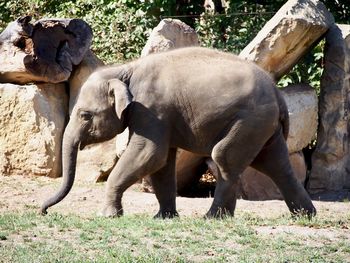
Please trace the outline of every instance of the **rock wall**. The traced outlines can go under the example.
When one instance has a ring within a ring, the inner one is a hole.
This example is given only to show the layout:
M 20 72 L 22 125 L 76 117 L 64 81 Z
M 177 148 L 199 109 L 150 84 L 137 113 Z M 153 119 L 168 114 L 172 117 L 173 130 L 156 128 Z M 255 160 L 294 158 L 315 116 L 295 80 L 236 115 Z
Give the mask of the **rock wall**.
M 74 66 L 79 64 L 90 47 L 92 39 L 92 31 L 89 25 L 84 21 L 80 19 L 41 19 L 32 24 L 30 15 L 16 19 L 18 20 L 10 23 L 0 35 L 0 58 L 1 62 L 0 78 L 0 82 L 24 84 L 32 82 L 42 82 L 57 83 L 65 81 L 68 79 Z
M 316 149 L 312 157 L 312 168 L 309 187 L 312 192 L 326 191 L 331 190 L 335 191 L 345 189 L 350 189 L 350 91 L 350 25 L 334 25 L 329 31 L 326 36 L 325 59 L 325 63 L 324 70 L 321 81 L 321 90 L 319 106 L 319 113 L 320 117 Z
M 68 99 L 64 84 L 41 84 L 21 86 L 10 84 L 0 84 L 0 174 L 5 175 L 41 175 L 53 177 L 57 177 L 61 175 L 61 142 L 68 109 Z
M 87 58 L 95 57 L 89 50 L 92 37 L 92 32 L 88 24 L 78 19 L 44 19 L 31 24 L 31 17 L 27 16 L 18 19 L 8 25 L 0 35 L 0 58 L 3 58 L 0 67 L 0 82 L 11 82 L 0 84 L 0 175 L 40 175 L 52 177 L 61 177 L 61 148 L 63 133 L 68 119 L 69 93 L 69 88 L 73 86 L 72 93 L 84 82 L 81 77 L 73 79 L 72 72 L 77 73 L 84 66 L 84 73 Z M 72 76 L 71 83 L 65 82 Z M 84 78 L 88 77 L 86 72 Z M 20 85 L 10 83 L 19 83 Z

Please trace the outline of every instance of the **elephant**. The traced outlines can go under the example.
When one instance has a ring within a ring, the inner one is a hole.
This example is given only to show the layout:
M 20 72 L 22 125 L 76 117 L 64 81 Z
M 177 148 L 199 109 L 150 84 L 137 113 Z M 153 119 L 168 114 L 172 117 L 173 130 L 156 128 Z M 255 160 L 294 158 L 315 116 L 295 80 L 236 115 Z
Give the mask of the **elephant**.
M 317 213 L 307 192 L 294 176 L 288 157 L 288 151 L 285 140 L 288 135 L 289 123 L 287 106 L 270 75 L 253 63 L 241 59 L 234 55 L 212 49 L 196 47 L 189 47 L 150 55 L 124 64 L 104 67 L 92 73 L 82 87 L 64 133 L 62 145 L 62 161 L 63 181 L 59 192 L 42 204 L 41 213 L 46 214 L 49 207 L 58 203 L 69 193 L 74 181 L 77 152 L 88 145 L 108 140 L 129 128 L 129 143 L 110 174 L 106 184 L 105 202 L 100 215 L 110 217 L 123 215 L 122 198 L 124 191 L 145 176 L 149 174 L 160 209 L 154 217 L 161 218 L 170 218 L 178 216 L 176 208 L 176 186 L 175 167 L 176 153 L 178 148 L 206 157 L 211 158 L 217 169 L 217 183 L 212 204 L 205 216 L 207 218 L 220 218 L 234 215 L 236 203 L 236 190 L 239 177 L 246 167 L 251 166 L 269 176 L 279 188 L 292 215 L 302 214 L 312 217 Z

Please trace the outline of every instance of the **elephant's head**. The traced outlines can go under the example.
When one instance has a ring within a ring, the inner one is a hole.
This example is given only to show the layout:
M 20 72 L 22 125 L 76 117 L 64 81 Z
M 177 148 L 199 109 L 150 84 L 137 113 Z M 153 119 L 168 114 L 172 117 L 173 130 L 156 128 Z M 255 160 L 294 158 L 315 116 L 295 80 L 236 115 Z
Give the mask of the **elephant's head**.
M 111 139 L 118 134 L 124 131 L 126 127 L 125 116 L 125 110 L 131 102 L 132 98 L 127 86 L 124 83 L 117 79 L 102 79 L 93 75 L 83 86 L 80 93 L 76 104 L 72 112 L 71 118 L 66 130 L 70 134 L 74 134 L 74 138 L 79 138 L 80 148 L 81 150 L 87 145 L 104 141 Z
M 122 132 L 126 127 L 125 113 L 128 105 L 131 103 L 132 97 L 128 89 L 127 85 L 118 79 L 109 79 L 101 77 L 98 71 L 90 76 L 81 89 L 77 102 L 73 109 L 69 122 L 64 132 L 62 147 L 62 164 L 63 182 L 60 190 L 52 197 L 43 203 L 40 211 L 45 215 L 47 209 L 61 201 L 69 192 L 74 182 L 77 154 L 78 148 L 82 149 L 87 145 L 104 141 L 111 139 L 118 134 Z

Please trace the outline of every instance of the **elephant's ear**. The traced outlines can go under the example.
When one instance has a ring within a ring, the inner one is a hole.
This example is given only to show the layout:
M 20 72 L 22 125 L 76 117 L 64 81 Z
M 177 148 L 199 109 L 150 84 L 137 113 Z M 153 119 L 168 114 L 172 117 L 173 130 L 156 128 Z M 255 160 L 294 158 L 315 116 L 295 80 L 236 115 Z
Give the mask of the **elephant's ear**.
M 123 112 L 132 101 L 132 96 L 129 90 L 127 85 L 118 79 L 112 79 L 108 81 L 109 93 L 109 98 L 110 102 L 114 105 L 117 116 L 120 120 L 122 118 L 122 114 Z

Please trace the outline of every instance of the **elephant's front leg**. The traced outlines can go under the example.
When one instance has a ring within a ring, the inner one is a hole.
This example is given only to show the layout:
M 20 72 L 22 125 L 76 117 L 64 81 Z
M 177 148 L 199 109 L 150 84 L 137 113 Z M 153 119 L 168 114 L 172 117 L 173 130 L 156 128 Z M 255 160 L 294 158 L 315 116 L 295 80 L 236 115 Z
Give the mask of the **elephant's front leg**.
M 169 150 L 167 161 L 166 165 L 162 168 L 150 176 L 151 178 L 152 185 L 160 206 L 159 211 L 155 216 L 155 218 L 172 218 L 178 216 L 176 209 L 176 178 L 175 174 L 176 154 L 177 150 L 178 149 L 174 148 Z
M 122 198 L 124 191 L 147 174 L 152 174 L 163 167 L 166 163 L 167 157 L 168 147 L 166 143 L 158 144 L 144 137 L 134 134 L 132 137 L 128 146 L 109 176 L 106 186 L 106 197 L 104 206 L 101 212 L 102 216 L 110 217 L 117 216 L 121 216 L 123 213 L 122 202 Z

